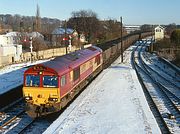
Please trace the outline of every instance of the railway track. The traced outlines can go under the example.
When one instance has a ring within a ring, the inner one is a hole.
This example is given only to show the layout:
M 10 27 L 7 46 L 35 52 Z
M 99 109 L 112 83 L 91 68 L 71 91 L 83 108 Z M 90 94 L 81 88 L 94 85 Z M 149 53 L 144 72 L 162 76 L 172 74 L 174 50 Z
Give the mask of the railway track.
M 152 62 L 150 63 L 154 65 L 154 67 L 155 67 L 167 76 L 167 78 L 171 79 L 175 84 L 180 82 L 180 72 L 177 68 L 172 65 L 172 64 L 169 63 L 168 64 L 166 60 L 162 60 L 162 58 L 158 57 L 157 56 L 155 60 L 152 56 L 152 54 L 144 52 L 146 53 L 145 55 L 143 52 L 143 58 L 148 62 Z M 161 63 L 161 65 L 158 64 Z M 151 58 L 153 59 L 150 59 Z
M 176 106 L 179 111 L 180 107 L 180 93 L 178 84 L 180 84 L 180 83 L 173 83 L 171 79 L 167 79 L 164 77 L 159 73 L 149 66 L 144 62 L 141 55 L 140 54 L 139 52 L 139 57 L 141 61 L 142 66 L 146 69 L 147 73 L 148 71 L 154 79 L 155 82 L 158 83 L 159 88 L 164 91 L 161 92 L 163 92 L 174 102 L 174 106 L 175 104 Z
M 20 133 L 22 131 L 33 122 L 34 122 L 35 119 L 30 118 L 25 112 L 26 112 L 24 108 L 25 108 L 25 103 L 22 99 L 20 100 L 14 104 L 9 107 L 8 107 L 2 111 L 1 110 L 0 119 L 0 133 Z
M 176 79 L 178 79 L 177 75 L 176 78 L 174 74 L 173 76 L 170 72 L 172 71 L 167 72 L 165 69 L 158 67 L 158 70 L 155 70 L 153 67 L 148 66 L 146 62 L 143 60 L 144 56 L 144 55 L 143 53 L 143 58 L 139 53 L 139 56 L 141 60 L 141 64 L 146 68 L 148 72 L 152 72 L 151 73 L 156 76 L 152 76 L 155 77 L 157 77 L 157 79 L 161 79 L 162 82 L 160 83 L 165 83 L 163 84 L 167 86 L 171 85 L 170 89 L 171 88 L 173 89 L 175 88 L 178 92 L 180 88 L 180 81 Z M 157 67 L 155 68 L 157 69 Z M 167 66 L 166 68 L 168 68 Z
M 178 76 L 178 77 L 180 81 L 180 69 L 175 66 L 166 60 L 162 58 L 159 58 L 160 62 L 161 60 L 165 65 L 169 66 L 175 71 L 177 76 Z
M 180 115 L 179 110 L 179 98 L 173 94 L 173 93 L 166 89 L 164 85 L 160 83 L 153 77 L 152 72 L 150 72 L 144 64 L 142 59 L 140 55 L 142 48 L 142 46 L 138 45 L 134 51 L 132 53 L 132 58 L 131 56 L 132 62 L 134 64 L 132 64 L 135 69 L 146 96 L 147 100 L 152 111 L 157 121 L 162 132 L 163 133 L 170 133 L 177 132 L 179 128 Z M 135 51 L 139 48 L 139 52 L 135 55 Z M 151 86 L 147 83 L 153 83 Z M 141 43 L 141 45 L 146 44 L 146 41 L 145 43 Z

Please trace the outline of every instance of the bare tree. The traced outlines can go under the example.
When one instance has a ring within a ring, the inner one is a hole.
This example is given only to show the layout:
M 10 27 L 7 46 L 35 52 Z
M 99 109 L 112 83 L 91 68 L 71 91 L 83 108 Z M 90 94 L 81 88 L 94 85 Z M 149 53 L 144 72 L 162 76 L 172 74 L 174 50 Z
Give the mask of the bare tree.
M 171 36 L 172 32 L 176 29 L 176 25 L 177 24 L 173 23 L 166 26 L 166 31 L 167 35 Z

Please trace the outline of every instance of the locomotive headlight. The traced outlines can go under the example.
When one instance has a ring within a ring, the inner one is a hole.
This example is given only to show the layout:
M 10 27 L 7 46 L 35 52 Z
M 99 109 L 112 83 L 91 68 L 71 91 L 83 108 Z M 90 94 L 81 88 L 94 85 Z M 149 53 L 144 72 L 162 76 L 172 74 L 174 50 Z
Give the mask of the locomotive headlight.
M 40 71 L 39 74 L 40 76 L 42 73 L 42 71 Z
M 52 101 L 57 102 L 59 100 L 56 98 L 48 98 L 48 101 Z
M 51 94 L 50 92 L 49 96 L 48 101 L 55 102 L 59 101 L 58 100 L 58 96 L 54 94 Z
M 57 98 L 53 98 L 53 101 L 57 101 Z
M 25 96 L 25 100 L 28 100 L 26 101 L 31 100 L 32 100 L 32 97 L 30 96 Z

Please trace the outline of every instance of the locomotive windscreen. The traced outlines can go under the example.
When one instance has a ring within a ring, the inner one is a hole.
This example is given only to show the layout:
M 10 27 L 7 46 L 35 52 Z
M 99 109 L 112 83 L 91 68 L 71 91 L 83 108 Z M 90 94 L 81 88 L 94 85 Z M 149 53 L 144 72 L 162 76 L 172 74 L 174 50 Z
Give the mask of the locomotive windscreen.
M 58 87 L 58 78 L 57 76 L 53 76 L 45 75 L 46 76 L 38 75 L 26 75 L 25 80 L 25 86 L 30 87 L 40 87 L 42 85 L 44 87 Z M 42 83 L 41 81 L 41 77 L 43 77 L 42 79 Z
M 58 87 L 58 77 L 56 76 L 43 76 L 43 87 Z
M 25 85 L 31 87 L 39 87 L 40 85 L 40 76 L 38 75 L 26 75 L 26 80 Z

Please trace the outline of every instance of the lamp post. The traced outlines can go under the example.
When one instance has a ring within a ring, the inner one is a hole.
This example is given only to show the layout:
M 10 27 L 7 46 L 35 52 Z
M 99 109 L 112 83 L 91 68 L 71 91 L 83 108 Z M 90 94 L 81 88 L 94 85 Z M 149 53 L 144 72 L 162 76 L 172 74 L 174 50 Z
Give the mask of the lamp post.
M 29 38 L 30 46 L 30 54 L 31 54 L 30 58 L 30 62 L 32 62 L 32 57 L 33 53 L 32 55 L 33 50 L 32 41 L 32 37 Z
M 123 63 L 123 42 L 122 38 L 123 30 L 122 17 L 123 16 L 120 17 L 121 23 L 121 63 Z

